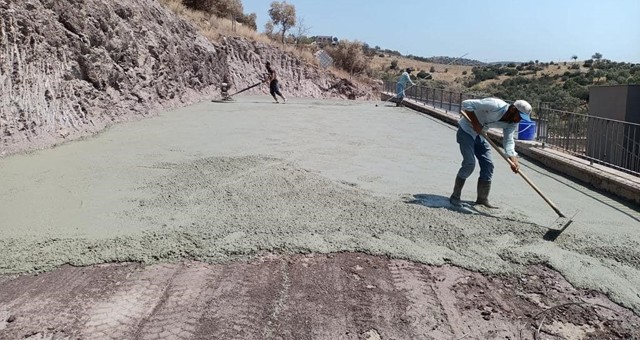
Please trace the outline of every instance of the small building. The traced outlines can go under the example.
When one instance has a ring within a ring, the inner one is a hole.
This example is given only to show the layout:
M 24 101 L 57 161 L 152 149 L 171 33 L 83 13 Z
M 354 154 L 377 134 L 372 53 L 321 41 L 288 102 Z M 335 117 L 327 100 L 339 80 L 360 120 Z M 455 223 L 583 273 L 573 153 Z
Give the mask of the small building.
M 613 85 L 609 86 L 592 86 L 589 90 L 589 116 L 602 118 L 604 119 L 591 118 L 587 127 L 588 135 L 587 156 L 603 160 L 608 163 L 627 169 L 635 170 L 640 169 L 640 85 Z
M 332 36 L 315 36 L 314 38 L 314 42 L 318 45 L 322 47 L 322 46 L 333 45 L 335 44 L 334 41 L 338 41 L 336 40 L 338 39 Z

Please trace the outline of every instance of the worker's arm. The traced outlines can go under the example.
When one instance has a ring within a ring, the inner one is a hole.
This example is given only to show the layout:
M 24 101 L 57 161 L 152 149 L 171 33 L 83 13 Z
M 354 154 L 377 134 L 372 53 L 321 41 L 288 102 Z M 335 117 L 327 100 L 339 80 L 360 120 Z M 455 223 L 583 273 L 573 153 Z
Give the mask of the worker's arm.
M 511 169 L 514 173 L 518 173 L 520 168 L 518 159 L 518 155 L 515 149 L 515 139 L 517 135 L 517 124 L 511 124 L 511 125 L 503 129 L 503 147 L 508 158 L 511 162 Z
M 479 121 L 474 111 L 464 110 L 464 111 L 469 119 L 475 132 L 479 134 L 482 134 L 483 127 L 481 123 Z

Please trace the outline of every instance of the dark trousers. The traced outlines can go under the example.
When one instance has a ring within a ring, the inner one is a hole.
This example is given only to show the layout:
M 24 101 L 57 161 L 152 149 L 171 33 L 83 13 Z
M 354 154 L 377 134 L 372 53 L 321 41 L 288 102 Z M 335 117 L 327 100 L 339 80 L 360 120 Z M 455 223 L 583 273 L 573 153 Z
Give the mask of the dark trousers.
M 270 83 L 270 94 L 275 98 L 276 98 L 275 95 L 278 94 L 278 95 L 282 96 L 282 93 L 280 92 L 278 80 L 272 80 Z

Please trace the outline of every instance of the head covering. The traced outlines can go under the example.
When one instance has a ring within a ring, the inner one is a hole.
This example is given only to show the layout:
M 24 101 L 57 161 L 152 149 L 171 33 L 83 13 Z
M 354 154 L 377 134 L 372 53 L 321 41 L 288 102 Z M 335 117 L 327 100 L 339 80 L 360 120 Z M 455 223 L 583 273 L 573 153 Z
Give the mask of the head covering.
M 530 116 L 532 112 L 532 107 L 527 101 L 523 100 L 518 100 L 513 103 L 513 104 L 518 110 L 520 114 L 521 119 L 528 122 L 532 122 Z

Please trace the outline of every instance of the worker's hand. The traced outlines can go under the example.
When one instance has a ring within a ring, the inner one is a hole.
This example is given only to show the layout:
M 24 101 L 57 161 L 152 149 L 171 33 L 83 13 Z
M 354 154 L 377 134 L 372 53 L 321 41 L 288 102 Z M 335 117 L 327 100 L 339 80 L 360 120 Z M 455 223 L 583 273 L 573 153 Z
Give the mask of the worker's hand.
M 518 161 L 518 157 L 509 157 L 510 161 L 511 161 L 510 163 L 511 169 L 514 173 L 518 173 L 520 169 L 519 163 Z

